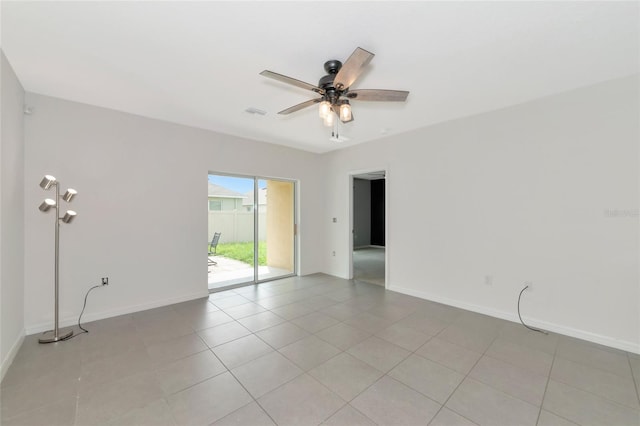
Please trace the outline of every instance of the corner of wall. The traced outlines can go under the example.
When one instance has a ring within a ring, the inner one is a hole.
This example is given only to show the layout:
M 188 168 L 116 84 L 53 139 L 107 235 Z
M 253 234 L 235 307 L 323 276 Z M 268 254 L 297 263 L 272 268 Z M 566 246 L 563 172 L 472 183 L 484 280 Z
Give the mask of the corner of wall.
M 24 303 L 24 166 L 25 159 L 24 128 L 24 117 L 23 112 L 25 92 L 3 51 L 0 49 L 0 73 L 2 90 L 0 95 L 1 111 L 1 132 L 2 144 L 0 150 L 0 298 L 0 380 L 4 376 L 20 348 L 25 336 Z
M 23 329 L 22 331 L 3 360 L 0 365 L 0 383 L 3 380 L 8 370 L 16 356 L 23 343 L 25 338 L 25 333 Z

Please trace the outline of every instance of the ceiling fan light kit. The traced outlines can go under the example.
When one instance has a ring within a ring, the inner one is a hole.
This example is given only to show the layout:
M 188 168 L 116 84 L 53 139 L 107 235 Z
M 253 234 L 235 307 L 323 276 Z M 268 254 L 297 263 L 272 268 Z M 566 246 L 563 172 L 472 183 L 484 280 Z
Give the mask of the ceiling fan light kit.
M 324 68 L 327 74 L 320 79 L 317 86 L 280 74 L 267 70 L 261 71 L 261 75 L 317 93 L 320 97 L 293 106 L 279 112 L 278 114 L 285 115 L 295 112 L 315 104 L 319 104 L 319 115 L 326 127 L 333 127 L 337 119 L 344 123 L 348 123 L 354 120 L 350 100 L 367 101 L 381 101 L 404 102 L 407 98 L 409 91 L 370 89 L 350 90 L 350 88 L 375 55 L 359 47 L 358 46 L 344 64 L 338 60 L 330 60 L 324 63 Z
M 319 117 L 324 120 L 331 111 L 331 104 L 327 101 L 321 101 L 319 105 Z
M 333 111 L 329 111 L 325 117 L 324 118 L 324 126 L 329 127 L 333 127 L 335 122 L 335 115 Z
M 352 114 L 350 105 L 348 100 L 344 100 L 340 107 L 340 120 L 344 122 L 348 122 L 352 121 Z

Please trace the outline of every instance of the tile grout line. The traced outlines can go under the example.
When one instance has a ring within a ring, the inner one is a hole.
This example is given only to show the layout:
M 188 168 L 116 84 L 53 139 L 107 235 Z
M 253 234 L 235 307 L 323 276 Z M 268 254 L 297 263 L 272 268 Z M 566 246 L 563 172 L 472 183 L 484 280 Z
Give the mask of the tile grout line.
M 359 413 L 368 420 L 372 422 L 372 423 L 377 426 L 380 425 L 364 413 L 352 405 L 351 406 L 351 402 L 347 402 L 344 407 L 341 408 L 341 409 L 347 406 L 348 406 Z M 325 421 L 329 419 L 330 417 L 329 418 L 325 420 Z
M 167 405 L 169 413 L 169 414 L 174 425 L 177 426 L 178 424 L 177 420 L 174 415 L 171 405 L 166 395 L 165 397 L 164 395 L 163 400 Z
M 627 378 L 627 377 L 616 372 L 602 368 L 598 365 L 592 365 L 585 363 L 581 360 L 577 360 L 569 358 L 560 354 L 555 353 L 553 357 L 558 357 L 566 361 L 578 364 L 584 367 L 597 370 L 603 373 L 613 375 L 619 378 Z M 633 378 L 633 371 L 630 364 L 628 360 L 631 374 Z M 629 357 L 628 352 L 625 352 L 624 356 L 628 359 Z M 606 351 L 604 352 L 613 353 Z
M 555 380 L 561 384 L 569 387 L 580 392 L 586 393 L 600 399 L 620 407 L 633 410 L 640 412 L 640 407 L 635 408 L 627 405 L 621 402 L 614 400 L 607 396 L 605 396 L 592 392 L 591 390 L 579 388 L 573 384 L 567 383 L 558 379 Z M 556 355 L 561 359 L 576 363 L 584 367 L 585 367 L 597 370 L 601 372 L 610 374 L 623 379 L 625 378 L 616 374 L 599 368 L 590 366 L 576 361 L 566 359 L 566 358 Z M 631 373 L 633 383 L 635 383 L 635 378 L 633 378 L 633 373 Z M 554 355 L 554 363 L 556 357 Z
M 231 374 L 234 378 L 245 390 L 253 398 L 251 394 L 233 374 L 227 365 L 217 356 L 213 350 L 213 347 L 209 347 L 209 346 L 198 333 L 194 331 L 194 333 L 204 344 L 207 348 L 192 354 L 188 355 L 172 361 L 168 362 L 167 365 L 178 361 L 183 360 L 191 356 L 199 354 L 203 352 L 207 351 L 211 352 L 213 356 L 217 359 L 226 370 L 217 374 L 204 378 L 190 385 L 185 388 L 178 391 L 174 392 L 170 395 L 163 395 L 163 399 L 165 399 L 169 407 L 172 407 L 169 403 L 167 398 L 178 394 L 186 391 L 215 377 L 219 376 L 227 372 Z M 237 340 L 248 335 L 246 335 L 233 340 L 228 342 L 222 343 L 225 344 Z M 173 420 L 175 424 L 178 424 L 176 420 L 173 416 L 173 413 L 170 409 Z M 220 325 L 229 324 L 230 322 L 219 324 Z M 157 367 L 153 372 L 156 373 L 158 369 Z M 218 327 L 216 326 L 212 327 L 209 328 Z M 214 422 L 218 420 L 217 418 Z M 237 408 L 239 409 L 243 407 Z
M 445 405 L 449 398 L 453 395 L 464 379 L 460 381 L 460 382 L 451 393 L 445 402 L 442 404 L 436 401 L 440 406 L 434 415 L 429 421 L 428 424 L 431 424 L 445 406 Z M 421 357 L 418 353 L 417 355 L 416 352 L 427 344 L 432 340 L 438 336 L 446 327 L 444 327 L 434 335 L 429 338 L 424 344 L 420 346 L 411 353 L 411 355 L 415 355 Z M 439 365 L 448 368 L 448 367 L 436 362 Z M 428 361 L 435 362 L 432 359 Z
M 334 291 L 333 289 L 327 292 L 315 294 L 312 292 L 305 298 L 296 299 L 284 305 L 277 307 L 282 307 L 297 303 L 302 303 L 306 300 L 308 301 L 317 297 L 326 297 L 329 299 L 334 300 L 334 303 L 328 306 L 323 305 L 321 308 L 313 310 L 312 312 L 320 313 L 327 316 L 327 314 L 321 311 L 336 305 L 342 304 L 350 300 L 353 300 L 363 306 L 367 301 L 368 295 L 353 295 L 349 298 L 342 301 L 338 301 L 324 295 Z M 231 373 L 231 375 L 242 387 L 265 413 L 270 419 L 271 417 L 255 398 L 251 394 L 230 370 L 217 356 L 213 350 L 216 347 L 210 347 L 198 333 L 194 328 L 193 332 L 204 345 L 206 347 L 201 351 L 197 351 L 196 353 L 183 356 L 175 360 L 172 360 L 168 363 L 179 361 L 207 350 L 211 351 L 216 359 L 225 367 L 227 372 Z M 451 322 L 450 322 L 433 336 L 430 336 L 426 342 L 413 351 L 409 351 L 408 355 L 398 362 L 371 385 L 366 388 L 354 397 L 351 401 L 355 399 L 376 383 L 377 383 L 387 375 L 390 379 L 397 380 L 387 374 L 390 372 L 409 357 L 414 355 L 422 357 L 421 355 L 415 354 L 419 349 L 435 338 L 438 337 L 449 327 L 456 324 L 457 319 L 455 319 Z M 495 336 L 487 348 L 483 351 L 481 355 L 468 372 L 464 376 L 462 380 L 450 394 L 444 403 L 439 408 L 436 413 L 430 421 L 431 423 L 435 419 L 458 389 L 465 379 L 470 378 L 470 374 L 484 356 L 491 357 L 486 353 L 500 336 L 499 331 L 496 337 Z M 555 365 L 556 358 L 558 357 L 558 344 L 555 345 L 551 366 L 545 385 L 542 401 L 539 408 L 536 422 L 539 422 L 549 384 L 551 380 L 551 373 Z M 364 313 L 368 313 L 384 320 L 391 321 L 384 329 L 391 327 L 406 318 L 408 315 L 402 318 L 394 320 L 389 319 L 370 311 L 380 306 L 384 306 L 384 303 L 380 303 L 370 307 L 366 310 L 361 310 L 351 306 L 352 311 L 357 311 L 356 315 Z M 261 341 L 265 342 L 265 344 L 281 355 L 288 359 L 288 358 L 277 349 L 257 335 L 256 333 L 287 323 L 294 325 L 293 321 L 295 318 L 291 319 L 291 320 L 281 317 L 270 309 L 266 309 L 266 310 L 283 319 L 283 323 L 273 325 L 255 332 L 248 330 L 249 334 L 245 336 L 254 335 Z M 565 385 L 578 391 L 590 394 L 603 400 L 608 401 L 617 406 L 628 408 L 625 404 L 619 403 L 610 399 L 583 389 L 577 388 L 574 386 L 561 382 Z M 639 383 L 633 373 L 633 369 L 631 366 L 631 358 L 629 353 L 627 351 L 627 362 L 630 368 L 632 382 L 638 399 L 640 402 L 640 391 L 638 388 Z M 264 394 L 266 395 L 279 389 L 304 374 L 306 374 L 317 383 L 317 379 L 301 368 L 302 373 L 296 376 L 272 390 Z M 370 333 L 366 330 L 345 323 L 350 319 L 347 318 L 342 321 L 329 315 L 328 316 L 335 319 L 340 323 L 345 324 L 351 327 L 364 331 L 370 335 L 362 341 L 369 339 L 373 336 L 377 337 L 375 333 Z M 78 392 L 76 395 L 74 419 L 74 423 L 77 423 L 79 416 L 79 405 L 81 396 Z M 359 342 L 344 350 L 337 348 L 341 351 L 333 357 L 346 353 L 367 364 L 369 364 L 365 361 L 361 360 L 348 352 L 353 347 L 359 344 Z M 306 289 L 310 289 L 314 288 L 314 285 L 310 285 L 302 288 L 292 289 L 279 294 L 285 295 L 292 292 L 303 291 Z M 579 361 L 570 360 L 570 361 L 579 363 L 581 365 L 611 374 L 617 376 L 618 375 L 607 370 L 604 370 L 598 367 L 592 367 Z M 224 373 L 219 373 L 203 380 L 171 395 L 176 394 L 181 392 L 203 382 Z M 349 401 L 342 405 L 336 412 L 342 409 L 348 405 L 358 412 L 361 412 L 351 405 Z M 449 367 L 425 357 L 423 357 L 445 368 L 458 372 Z M 404 385 L 431 400 L 431 398 L 425 395 L 402 382 L 398 381 Z M 206 301 L 220 311 L 226 313 L 224 309 L 218 307 L 210 301 Z M 498 389 L 496 390 L 515 399 L 521 399 Z M 247 303 L 253 303 L 264 308 L 255 301 L 247 298 L 243 296 L 243 298 L 247 299 Z M 222 417 L 225 417 L 242 408 L 250 404 L 250 402 Z M 466 349 L 466 347 L 457 344 L 444 339 L 443 339 L 452 345 L 459 346 Z M 314 336 L 325 342 L 325 340 L 320 338 L 314 333 L 310 333 L 309 336 Z M 161 398 L 168 404 L 168 396 L 165 395 Z M 213 328 L 225 324 L 231 323 L 231 320 L 227 323 L 219 324 L 209 328 Z M 236 318 L 231 317 L 233 321 L 238 323 L 244 327 Z M 149 348 L 146 342 L 142 341 L 144 348 Z M 399 346 L 394 343 L 383 339 L 386 342 L 392 345 Z M 171 417 L 175 424 L 175 418 L 173 418 L 173 412 L 170 410 Z M 371 296 L 368 301 L 376 300 L 376 297 Z M 508 361 L 499 360 L 512 365 L 518 366 Z M 321 383 L 319 384 L 330 391 L 330 392 L 335 393 Z M 288 344 L 291 344 L 297 342 L 302 339 L 298 339 Z M 172 311 L 180 315 L 180 313 L 175 309 Z M 231 306 L 226 309 L 234 308 L 236 306 Z M 327 418 L 329 418 L 336 413 L 334 412 Z M 229 341 L 231 342 L 240 339 L 240 338 Z M 370 418 L 363 413 L 362 413 L 366 418 Z M 260 313 L 256 313 L 248 316 L 256 315 Z M 561 360 L 566 358 L 560 356 Z M 124 412 L 119 418 L 126 414 Z M 388 301 L 388 303 L 393 303 L 393 301 Z M 419 311 L 417 309 L 411 313 Z M 326 342 L 332 346 L 333 346 L 330 342 Z M 494 389 L 492 385 L 487 385 Z M 336 289 L 335 291 L 340 291 L 340 289 Z M 205 328 L 199 331 L 207 330 Z M 158 370 L 157 366 L 154 371 Z M 358 299 L 361 297 L 365 297 L 362 299 Z M 323 331 L 321 329 L 317 332 Z M 165 362 L 164 365 L 169 364 Z M 228 341 L 223 344 L 229 343 Z M 626 379 L 629 378 L 622 376 Z M 182 337 L 181 335 L 176 337 Z M 559 417 L 563 418 L 565 417 L 559 416 Z
M 631 377 L 633 381 L 636 392 L 636 395 L 638 399 L 639 404 L 640 402 L 640 394 L 639 385 L 640 385 L 636 380 L 636 379 L 631 362 L 631 355 L 627 352 L 627 357 L 629 365 L 631 372 Z
M 544 404 L 549 383 L 551 379 L 551 376 L 555 362 L 556 358 L 557 350 L 557 343 L 556 345 L 553 356 L 551 366 L 548 373 L 547 380 L 545 384 L 545 388 L 542 396 L 542 400 L 538 411 L 538 415 L 536 419 L 536 426 L 539 422 L 541 413 L 543 409 Z
M 385 373 L 379 378 L 370 385 L 368 386 L 350 400 L 352 401 L 365 392 L 370 388 L 380 381 L 380 380 L 386 376 L 393 380 L 395 380 L 412 390 L 416 392 L 430 400 L 431 400 L 440 405 L 440 403 L 434 400 L 430 397 L 419 391 L 392 377 L 387 374 L 395 368 L 413 354 L 414 355 L 424 358 L 421 355 L 416 354 L 417 350 L 418 350 L 425 345 L 434 338 L 441 334 L 446 328 L 455 323 L 452 321 L 440 330 L 439 330 L 437 334 L 430 337 L 424 344 L 419 346 L 416 350 L 410 351 L 408 355 L 393 366 L 389 371 Z M 404 319 L 416 311 L 417 309 L 409 314 L 399 319 L 390 322 L 389 324 L 385 329 L 390 327 L 396 324 Z M 429 361 L 437 364 L 443 367 L 456 373 L 460 373 L 436 361 L 425 358 Z M 379 305 L 376 305 L 367 310 L 362 311 L 359 313 L 368 313 L 370 314 L 386 320 L 386 318 L 370 313 L 369 311 Z M 436 413 L 430 421 L 433 421 L 438 414 L 444 406 L 444 404 L 442 404 Z M 339 322 L 363 331 L 367 331 L 359 328 L 346 323 L 345 320 Z M 341 353 L 336 355 L 332 359 L 341 354 L 345 353 L 351 356 L 355 356 L 349 353 L 348 350 L 343 350 Z M 455 391 L 460 385 L 464 379 L 463 379 L 449 396 L 445 402 L 445 404 Z M 375 332 L 368 337 L 364 340 L 368 339 L 372 337 L 377 337 Z M 468 349 L 455 343 L 450 342 L 446 341 L 453 345 L 463 347 L 461 348 Z M 399 347 L 406 350 L 406 349 L 399 346 L 392 342 L 386 342 Z M 482 354 L 478 359 L 474 365 L 477 364 L 482 357 Z M 496 335 L 492 341 L 489 346 L 493 343 L 497 337 Z M 366 363 L 364 364 L 371 365 L 361 360 L 358 357 L 354 357 L 359 360 Z M 350 401 L 346 404 L 350 405 Z M 370 418 L 366 414 L 365 417 Z M 325 340 L 319 337 L 321 340 Z M 465 379 L 468 374 L 465 375 Z M 341 301 L 337 303 L 342 303 Z M 467 417 L 461 416 L 465 418 Z M 374 368 L 376 367 L 371 366 Z M 329 343 L 331 342 L 326 342 Z M 355 346 L 358 344 L 354 345 Z M 485 351 L 486 353 L 486 348 Z M 484 356 L 484 351 L 483 354 Z M 329 361 L 324 361 L 327 362 Z
M 234 379 L 245 391 L 251 398 L 271 420 L 275 425 L 279 425 L 277 423 L 258 401 L 239 379 L 235 376 L 231 370 L 227 370 Z M 245 407 L 251 403 L 251 401 L 243 406 L 231 412 L 224 416 L 219 419 L 214 420 L 214 423 L 219 420 L 239 410 L 240 409 Z
M 338 409 L 330 414 L 319 423 L 321 424 L 323 423 L 343 408 L 348 405 L 350 405 L 350 401 L 347 401 L 339 395 L 336 392 L 329 388 L 313 376 L 307 371 L 302 370 L 302 374 L 299 375 L 275 389 L 269 392 L 269 393 L 274 391 L 282 387 L 301 376 L 306 375 L 312 380 L 322 387 L 329 391 L 329 392 L 337 397 L 341 400 L 345 402 L 345 404 L 341 405 Z M 345 352 L 340 352 L 342 353 L 335 355 L 337 356 Z
M 380 377 L 370 385 L 368 386 L 351 399 L 348 403 L 354 400 L 365 392 L 385 377 L 388 377 L 393 380 L 398 382 L 412 390 L 418 393 L 428 399 L 435 402 L 435 403 L 440 405 L 440 407 L 429 422 L 433 421 L 438 414 L 444 406 L 444 404 L 441 404 L 437 401 L 427 395 L 400 381 L 387 374 L 398 366 L 402 362 L 412 355 L 415 355 L 424 358 L 417 354 L 415 352 L 425 345 L 431 340 L 443 331 L 446 327 L 445 327 L 436 334 L 437 335 L 432 336 L 422 345 L 413 351 L 410 351 L 409 355 L 399 362 L 391 369 Z M 455 372 L 455 371 L 439 363 L 437 364 L 442 366 Z M 343 353 L 347 353 L 348 355 L 353 356 L 346 351 L 343 351 Z M 393 325 L 402 320 L 399 320 L 391 324 Z M 462 383 L 461 381 L 456 388 Z M 452 392 L 449 397 L 454 393 Z M 434 362 L 436 361 L 428 360 Z M 394 343 L 388 342 L 392 344 Z M 368 416 L 365 417 L 369 418 Z M 358 359 L 360 358 L 355 358 Z M 455 393 L 455 388 L 454 391 Z M 448 397 L 447 400 L 448 402 Z
M 256 404 L 269 418 L 274 423 L 272 424 L 278 425 L 278 424 L 268 411 L 259 403 L 257 398 L 253 396 L 253 395 L 238 378 L 227 366 L 221 359 L 220 361 L 227 369 L 227 371 L 242 388 L 251 398 Z M 233 411 L 224 416 L 219 419 L 214 420 L 214 423 L 221 419 L 222 419 L 229 415 L 234 413 L 239 410 L 245 407 L 250 404 L 252 403 L 250 402 L 235 410 Z M 289 380 L 285 383 L 284 383 L 280 386 L 283 386 L 296 378 L 300 376 L 300 374 Z M 271 392 L 281 387 L 279 386 L 271 390 L 263 395 L 262 396 L 266 395 Z M 263 341 L 260 337 L 255 335 L 255 332 L 251 332 L 251 336 L 252 335 L 256 337 L 261 341 Z M 244 365 L 252 361 L 248 361 L 249 362 L 247 362 L 240 365 Z M 280 353 L 276 350 L 273 351 Z M 269 344 L 265 342 L 265 344 L 269 345 Z M 237 366 L 233 368 L 236 368 L 240 366 Z M 304 371 L 301 373 L 304 374 Z M 282 355 L 283 357 L 285 356 L 283 355 Z M 303 370 L 301 369 L 300 369 L 301 371 Z
M 264 306 L 257 304 L 266 309 L 266 312 L 269 312 L 275 315 L 284 320 L 284 322 L 279 324 L 274 325 L 261 330 L 255 331 L 249 330 L 252 336 L 253 335 L 268 346 L 274 350 L 272 351 L 277 353 L 288 361 L 295 365 L 299 368 L 294 362 L 290 360 L 283 354 L 277 349 L 264 340 L 259 337 L 256 333 L 260 331 L 266 330 L 284 323 L 290 323 L 294 325 L 291 321 L 284 318 L 271 311 L 272 310 L 264 307 Z M 227 369 L 227 370 L 242 387 L 251 397 L 253 400 L 261 409 L 271 420 L 275 425 L 279 425 L 278 424 L 269 413 L 252 394 L 248 390 L 229 368 L 220 360 Z M 284 383 L 262 395 L 261 397 L 266 395 L 279 389 L 301 376 L 306 374 L 313 380 L 317 382 L 328 390 L 333 394 L 335 393 L 319 382 L 312 376 L 308 374 L 308 372 L 300 368 L 301 373 L 292 378 Z M 348 402 L 344 402 L 346 403 L 329 415 L 324 421 L 333 415 L 338 411 L 348 404 Z M 244 365 L 253 360 L 251 360 L 244 363 L 240 365 Z M 303 339 L 298 339 L 293 342 L 294 343 Z M 292 302 L 288 304 L 296 303 L 297 301 Z M 240 408 L 242 408 L 251 403 L 249 403 L 244 406 Z M 308 334 L 312 336 L 316 334 L 314 334 Z M 233 368 L 239 367 L 239 365 Z M 281 306 L 286 306 L 285 304 Z M 343 399 L 338 396 L 338 398 Z M 316 312 L 317 310 L 312 311 Z
M 539 417 L 543 409 L 544 401 L 546 397 L 546 394 L 549 382 L 551 381 L 551 376 L 555 362 L 556 357 L 558 356 L 558 353 L 559 341 L 555 348 L 552 361 L 552 365 L 550 370 L 549 375 L 543 396 L 543 401 L 541 405 L 538 417 L 539 422 Z M 567 419 L 563 416 L 554 412 L 549 410 L 549 411 L 555 415 L 572 423 L 576 423 L 573 420 Z M 574 387 L 568 384 L 564 384 L 567 386 L 580 391 L 580 389 Z M 584 391 L 583 392 L 589 393 L 591 392 Z M 560 358 L 564 358 L 561 355 Z M 597 396 L 599 395 L 591 394 Z M 602 398 L 605 399 L 607 398 Z
M 73 424 L 76 425 L 77 425 L 78 420 L 79 404 L 80 397 L 79 392 L 78 392 L 76 396 L 76 403 L 75 407 L 74 420 Z
M 350 400 L 346 402 L 345 406 L 348 405 L 363 415 L 372 422 L 377 425 L 377 423 L 367 415 L 351 405 L 351 402 L 366 391 L 377 383 L 383 378 L 388 375 L 388 372 L 383 372 L 379 370 L 383 374 L 377 379 L 372 383 L 361 391 Z M 322 365 L 339 356 L 343 354 L 346 354 L 364 363 L 377 370 L 375 367 L 349 353 L 348 354 L 348 349 L 355 346 L 360 343 L 376 335 L 374 334 L 371 334 L 366 338 L 347 349 L 343 350 L 342 348 L 337 348 L 341 350 L 342 351 L 320 364 L 321 365 Z M 328 328 L 332 327 L 332 326 L 319 330 L 313 334 L 312 335 L 326 343 L 330 345 L 336 347 L 332 343 L 327 341 L 316 335 L 316 333 L 318 333 Z M 368 331 L 360 329 L 360 328 L 347 324 L 343 321 L 338 320 L 340 319 L 334 318 L 339 321 L 338 323 L 333 326 L 340 324 L 344 324 L 346 325 L 368 333 Z M 407 358 L 413 354 L 413 352 L 410 352 L 407 356 L 400 361 L 393 367 L 388 371 L 390 371 L 402 362 Z M 330 392 L 335 393 L 334 391 L 333 391 L 322 383 L 317 380 L 316 378 L 309 374 L 309 376 L 313 378 L 314 380 L 319 382 L 323 387 L 327 388 Z M 399 321 L 400 320 L 393 322 L 389 325 L 389 327 Z M 361 313 L 366 312 L 368 311 L 362 311 L 358 310 L 360 314 Z M 335 304 L 339 304 L 344 302 L 338 302 Z M 423 395 L 429 399 L 432 399 L 425 395 Z M 390 376 L 388 377 L 392 379 L 395 380 L 397 379 L 394 379 Z M 387 343 L 393 344 L 391 341 Z M 323 421 L 325 421 L 331 417 L 328 417 L 328 418 Z M 408 387 L 412 390 L 413 388 Z M 340 408 L 341 410 L 344 406 Z M 396 346 L 401 347 L 399 346 L 394 344 Z M 308 372 L 304 372 L 307 373 L 308 375 Z M 315 368 L 318 366 L 314 367 Z M 342 399 L 340 396 L 339 397 Z
M 449 395 L 436 414 L 433 418 L 429 423 L 431 423 L 437 416 L 441 412 L 444 407 L 450 410 L 456 414 L 470 421 L 475 424 L 477 423 L 468 418 L 461 414 L 445 406 L 451 398 L 462 384 L 469 376 L 471 372 L 480 361 L 485 354 L 488 349 L 498 337 L 496 335 L 487 348 L 476 361 L 463 378 Z M 436 337 L 442 333 L 446 327 L 445 327 L 434 337 Z

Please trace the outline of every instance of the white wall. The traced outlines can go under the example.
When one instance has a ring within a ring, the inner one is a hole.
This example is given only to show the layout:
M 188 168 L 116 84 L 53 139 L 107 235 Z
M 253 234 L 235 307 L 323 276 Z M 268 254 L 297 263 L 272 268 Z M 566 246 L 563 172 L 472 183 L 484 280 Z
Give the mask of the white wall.
M 24 336 L 24 175 L 23 110 L 24 91 L 3 52 L 0 51 L 1 97 L 0 196 L 0 349 L 0 380 L 4 375 L 20 345 Z
M 371 244 L 371 181 L 363 179 L 354 178 L 353 195 L 353 200 L 354 210 L 353 214 L 354 228 L 354 247 L 367 246 Z
M 349 171 L 387 169 L 387 236 L 389 288 L 514 320 L 517 294 L 526 279 L 535 283 L 523 304 L 524 316 L 533 324 L 640 353 L 640 303 L 638 268 L 638 77 L 616 80 L 498 111 L 451 122 L 320 156 L 275 146 L 37 95 L 27 95 L 35 113 L 25 118 L 25 324 L 29 333 L 50 327 L 52 319 L 53 255 L 52 216 L 39 213 L 36 207 L 45 194 L 37 185 L 43 174 L 50 173 L 81 192 L 72 207 L 80 214 L 75 222 L 61 229 L 61 317 L 69 324 L 76 320 L 86 289 L 108 274 L 112 286 L 93 293 L 86 316 L 87 320 L 191 298 L 205 293 L 207 274 L 202 239 L 208 230 L 204 202 L 207 172 L 255 175 L 299 179 L 301 273 L 322 271 L 344 277 L 348 276 Z M 493 275 L 493 286 L 484 285 L 484 275 Z
M 389 288 L 516 321 L 516 300 L 524 281 L 533 281 L 533 291 L 525 296 L 522 306 L 525 318 L 542 327 L 640 353 L 640 328 L 638 190 L 639 96 L 638 75 L 588 87 L 502 110 L 437 125 L 325 155 L 327 207 L 324 218 L 327 240 L 324 256 L 328 273 L 344 277 L 348 275 L 348 172 L 386 165 L 389 179 L 387 189 L 387 236 Z M 493 276 L 493 286 L 484 285 L 484 276 Z M 338 216 L 338 223 L 332 224 L 329 218 Z
M 88 320 L 184 300 L 207 294 L 206 240 L 207 236 L 207 174 L 213 172 L 299 179 L 301 274 L 321 271 L 321 213 L 318 207 L 322 205 L 320 169 L 313 154 L 278 146 L 261 143 L 48 97 L 28 94 L 27 98 L 34 112 L 25 119 L 26 162 L 25 259 L 25 321 L 28 334 L 50 327 L 53 315 L 53 216 L 40 213 L 36 207 L 45 194 L 37 184 L 46 173 L 56 176 L 64 187 L 71 186 L 80 193 L 71 206 L 79 215 L 73 223 L 61 226 L 60 295 L 61 322 L 70 324 L 77 320 L 85 292 L 103 276 L 110 276 L 110 286 L 93 292 L 84 318 Z

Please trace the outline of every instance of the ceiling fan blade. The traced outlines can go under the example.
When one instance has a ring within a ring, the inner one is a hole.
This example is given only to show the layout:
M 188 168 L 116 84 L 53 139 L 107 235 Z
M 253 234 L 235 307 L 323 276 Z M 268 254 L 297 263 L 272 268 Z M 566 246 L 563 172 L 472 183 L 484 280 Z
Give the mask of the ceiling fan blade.
M 372 89 L 361 89 L 359 90 L 349 91 L 345 96 L 350 99 L 362 101 L 382 101 L 403 102 L 407 99 L 409 92 L 407 91 Z
M 334 87 L 339 90 L 343 90 L 351 86 L 362 72 L 364 67 L 368 64 L 375 55 L 359 47 L 355 49 L 355 50 L 343 65 L 334 78 Z
M 326 92 L 322 89 L 316 86 L 293 78 L 267 70 L 265 70 L 260 73 L 260 75 L 280 81 L 289 84 L 305 89 L 313 91 L 320 94 L 324 94 Z
M 302 109 L 313 105 L 322 101 L 324 99 L 322 98 L 316 98 L 293 106 L 277 113 L 279 114 L 286 115 L 297 111 Z

